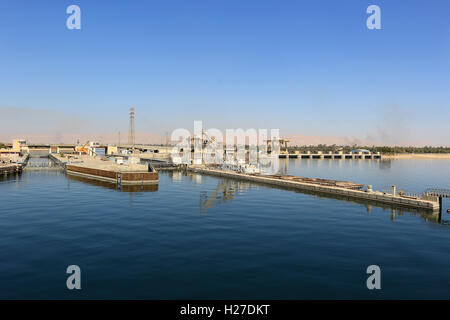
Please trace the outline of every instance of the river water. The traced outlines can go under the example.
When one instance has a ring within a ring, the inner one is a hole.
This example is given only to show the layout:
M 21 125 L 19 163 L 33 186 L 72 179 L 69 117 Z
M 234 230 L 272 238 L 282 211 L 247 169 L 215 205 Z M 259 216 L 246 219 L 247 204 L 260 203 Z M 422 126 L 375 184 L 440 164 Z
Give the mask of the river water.
M 193 299 L 197 298 L 322 299 L 450 298 L 450 215 L 445 213 L 450 204 L 445 198 L 442 216 L 405 209 L 393 209 L 368 203 L 323 197 L 233 180 L 175 172 L 159 172 L 159 186 L 143 190 L 117 189 L 107 184 L 72 178 L 57 170 L 28 170 L 17 176 L 0 179 L 0 298 L 18 298 L 31 299 L 56 298 Z M 280 171 L 287 174 L 344 180 L 373 185 L 376 190 L 389 190 L 393 184 L 406 191 L 421 192 L 430 187 L 450 188 L 450 160 L 332 160 L 280 159 Z M 66 286 L 66 267 L 77 264 L 81 269 L 82 289 L 69 291 Z M 368 290 L 366 267 L 377 264 L 381 270 L 381 290 Z

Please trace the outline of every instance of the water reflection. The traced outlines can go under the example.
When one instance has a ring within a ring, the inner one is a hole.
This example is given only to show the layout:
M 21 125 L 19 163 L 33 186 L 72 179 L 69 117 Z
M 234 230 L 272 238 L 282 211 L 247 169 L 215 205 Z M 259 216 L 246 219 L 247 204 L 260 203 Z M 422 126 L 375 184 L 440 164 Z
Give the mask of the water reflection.
M 382 170 L 386 170 L 391 169 L 391 160 L 383 160 L 379 161 L 380 165 L 379 163 L 379 168 Z
M 27 162 L 27 163 L 24 169 L 27 170 L 50 169 L 63 169 L 60 165 L 54 162 L 51 158 L 47 157 L 31 157 Z
M 225 203 L 235 198 L 235 196 L 244 194 L 251 188 L 256 185 L 250 183 L 237 180 L 227 179 L 220 179 L 218 184 L 215 190 L 211 193 L 203 192 L 200 193 L 200 211 L 206 211 L 217 205 Z
M 191 179 L 191 181 L 197 184 L 201 184 L 202 182 L 202 175 L 200 174 L 191 174 L 187 176 Z
M 30 168 L 45 168 L 50 167 L 54 164 L 53 163 L 49 158 L 31 158 L 28 160 L 27 167 Z
M 182 181 L 183 177 L 183 173 L 180 171 L 171 171 L 168 173 L 171 178 L 175 181 Z

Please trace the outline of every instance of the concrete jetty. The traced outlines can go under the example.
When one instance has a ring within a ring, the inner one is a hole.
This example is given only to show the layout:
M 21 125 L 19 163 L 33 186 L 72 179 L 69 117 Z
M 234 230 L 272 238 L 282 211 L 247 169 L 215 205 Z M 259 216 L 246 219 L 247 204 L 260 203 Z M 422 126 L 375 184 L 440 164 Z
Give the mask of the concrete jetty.
M 392 194 L 378 191 L 372 191 L 370 187 L 365 191 L 338 184 L 333 185 L 325 183 L 326 184 L 308 182 L 297 179 L 287 179 L 282 176 L 267 176 L 256 174 L 249 174 L 239 173 L 202 166 L 191 165 L 186 167 L 186 170 L 191 172 L 216 176 L 250 181 L 269 185 L 280 186 L 300 190 L 336 196 L 340 196 L 357 199 L 364 199 L 376 202 L 426 210 L 432 212 L 436 212 L 440 210 L 440 206 L 438 198 L 433 196 L 416 197 L 406 196 L 399 194 L 394 190 Z

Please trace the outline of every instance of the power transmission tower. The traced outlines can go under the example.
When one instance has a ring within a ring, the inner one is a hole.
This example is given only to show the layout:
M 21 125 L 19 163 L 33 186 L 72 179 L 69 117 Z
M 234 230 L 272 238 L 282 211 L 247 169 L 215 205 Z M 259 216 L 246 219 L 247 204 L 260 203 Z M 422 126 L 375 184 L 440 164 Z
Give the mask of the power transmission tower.
M 130 145 L 134 145 L 135 143 L 135 128 L 134 126 L 135 110 L 132 106 L 132 108 L 130 108 L 130 112 L 129 129 L 128 144 Z

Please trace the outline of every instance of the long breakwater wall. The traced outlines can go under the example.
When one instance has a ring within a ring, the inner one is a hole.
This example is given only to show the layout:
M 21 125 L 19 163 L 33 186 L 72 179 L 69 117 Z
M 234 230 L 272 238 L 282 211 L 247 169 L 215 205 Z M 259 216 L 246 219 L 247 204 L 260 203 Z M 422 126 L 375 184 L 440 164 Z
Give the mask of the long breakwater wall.
M 216 176 L 250 181 L 264 184 L 284 187 L 311 192 L 340 196 L 357 199 L 362 199 L 389 204 L 426 210 L 431 212 L 440 210 L 439 202 L 437 197 L 427 197 L 427 199 L 422 199 L 402 196 L 379 192 L 371 192 L 351 189 L 333 186 L 327 186 L 308 183 L 295 181 L 291 181 L 258 175 L 238 173 L 230 171 L 212 169 L 199 166 L 190 166 L 186 169 L 191 172 Z

